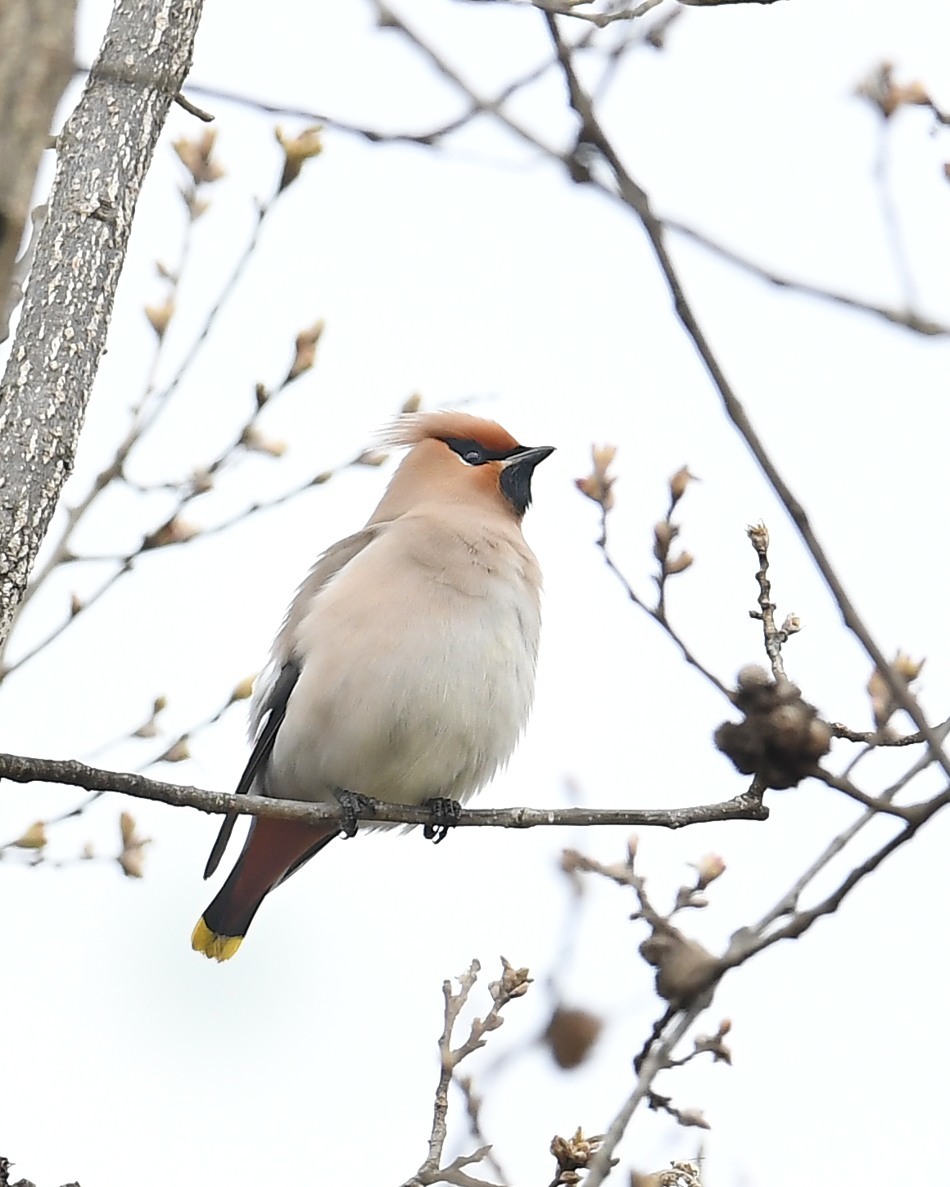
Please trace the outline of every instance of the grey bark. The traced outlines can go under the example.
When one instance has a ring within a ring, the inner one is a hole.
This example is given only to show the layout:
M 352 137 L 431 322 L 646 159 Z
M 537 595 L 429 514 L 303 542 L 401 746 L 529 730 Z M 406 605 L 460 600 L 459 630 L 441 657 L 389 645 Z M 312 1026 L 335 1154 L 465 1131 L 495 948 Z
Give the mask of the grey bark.
M 0 389 L 0 641 L 5 639 L 65 481 L 71 471 L 86 405 L 101 358 L 137 199 L 169 107 L 189 68 L 203 0 L 117 0 L 105 39 L 78 104 L 59 137 L 57 168 L 48 204 L 48 217 L 38 242 L 20 321 Z
M 1 0 L 0 5 L 0 342 L 6 338 L 16 256 L 27 220 L 36 173 L 43 150 L 48 146 L 51 123 L 57 104 L 72 73 L 75 10 L 76 0 Z

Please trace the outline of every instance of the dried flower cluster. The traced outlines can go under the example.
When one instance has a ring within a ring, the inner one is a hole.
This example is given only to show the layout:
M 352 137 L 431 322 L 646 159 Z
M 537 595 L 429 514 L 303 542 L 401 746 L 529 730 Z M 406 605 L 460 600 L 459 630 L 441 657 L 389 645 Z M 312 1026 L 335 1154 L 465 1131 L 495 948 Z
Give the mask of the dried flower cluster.
M 647 1174 L 631 1173 L 630 1187 L 702 1187 L 700 1176 L 699 1167 L 692 1162 L 674 1161 L 667 1170 Z
M 574 1134 L 568 1139 L 557 1135 L 552 1139 L 550 1150 L 556 1161 L 557 1171 L 551 1185 L 570 1187 L 581 1182 L 580 1172 L 585 1169 L 600 1147 L 604 1135 L 585 1136 L 582 1129 L 578 1127 Z
M 830 727 L 818 715 L 817 709 L 803 700 L 800 689 L 789 681 L 774 681 L 765 670 L 756 665 L 749 665 L 740 671 L 733 699 L 736 706 L 745 716 L 741 723 L 725 722 L 714 733 L 715 744 L 743 774 L 754 775 L 763 787 L 782 789 L 792 787 L 813 772 L 819 759 L 829 752 L 832 737 Z

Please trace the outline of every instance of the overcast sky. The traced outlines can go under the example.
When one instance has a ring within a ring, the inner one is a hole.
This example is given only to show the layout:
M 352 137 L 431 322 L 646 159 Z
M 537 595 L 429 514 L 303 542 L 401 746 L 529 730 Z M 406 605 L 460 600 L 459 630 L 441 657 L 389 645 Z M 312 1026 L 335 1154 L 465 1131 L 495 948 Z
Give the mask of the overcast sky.
M 545 570 L 545 629 L 535 714 L 520 750 L 480 803 L 662 807 L 729 798 L 744 784 L 709 739 L 729 708 L 623 594 L 596 551 L 597 509 L 574 490 L 595 441 L 618 445 L 614 554 L 635 586 L 650 596 L 652 527 L 666 508 L 668 478 L 685 462 L 700 478 L 681 504 L 682 543 L 697 560 L 669 589 L 671 618 L 702 659 L 726 682 L 747 662 L 763 663 L 747 524 L 763 518 L 771 530 L 775 600 L 805 623 L 786 651 L 788 673 L 829 719 L 868 729 L 867 664 L 683 336 L 636 220 L 484 121 L 436 152 L 326 132 L 324 150 L 273 209 L 250 267 L 152 439 L 131 461 L 136 482 L 168 482 L 207 460 L 248 417 L 255 383 L 281 379 L 298 329 L 326 319 L 316 367 L 266 412 L 260 428 L 289 448 L 279 460 L 254 455 L 188 516 L 207 525 L 351 458 L 415 391 L 431 406 L 468 405 L 556 455 L 538 472 L 526 532 Z M 151 842 L 140 883 L 105 862 L 36 869 L 0 864 L 5 994 L 0 1152 L 39 1187 L 340 1182 L 365 1187 L 402 1183 L 424 1158 L 437 1066 L 442 981 L 478 958 L 493 977 L 500 952 L 538 980 L 469 1069 L 476 1078 L 508 1047 L 520 1053 L 484 1082 L 484 1128 L 515 1185 L 549 1181 L 551 1135 L 605 1130 L 632 1084 L 631 1060 L 661 1009 L 636 948 L 645 935 L 620 889 L 590 885 L 560 992 L 608 1021 L 594 1059 L 562 1074 L 533 1039 L 545 1022 L 570 899 L 556 863 L 565 844 L 611 861 L 624 855 L 626 830 L 460 831 L 436 849 L 415 833 L 339 841 L 267 901 L 237 959 L 218 967 L 191 952 L 189 932 L 213 892 L 200 876 L 217 824 L 197 813 L 109 797 L 52 835 L 53 857 L 114 848 L 118 811 L 128 807 Z M 657 208 L 780 272 L 899 307 L 907 295 L 876 182 L 881 120 L 853 88 L 883 58 L 950 110 L 950 9 L 931 0 L 794 0 L 685 11 L 662 52 L 636 51 L 621 69 L 603 107 L 605 124 Z M 946 822 L 938 820 L 802 941 L 777 947 L 725 980 L 701 1031 L 731 1017 L 734 1067 L 694 1065 L 660 1079 L 658 1089 L 708 1116 L 706 1187 L 771 1187 L 937 1181 L 946 1159 L 944 1071 L 950 1044 L 940 1016 L 947 958 Z M 768 286 L 678 239 L 674 258 L 722 364 L 884 650 L 927 657 L 920 697 L 935 721 L 948 714 L 950 645 L 946 628 L 947 382 L 950 343 Z M 168 738 L 208 717 L 259 667 L 294 588 L 319 550 L 363 524 L 389 471 L 360 467 L 230 531 L 152 556 L 2 688 L 1 748 L 135 768 L 163 749 L 163 738 L 122 742 L 163 694 Z M 370 6 L 206 1 L 192 82 L 388 129 L 426 129 L 465 107 L 394 32 L 374 29 Z M 713 950 L 771 906 L 856 809 L 829 790 L 810 787 L 771 796 L 771 820 L 642 836 L 641 862 L 660 901 L 690 876 L 686 863 L 716 850 L 729 868 L 687 924 Z M 203 129 L 174 107 L 144 192 L 71 494 L 75 500 L 114 448 L 155 350 L 143 307 L 165 296 L 154 262 L 176 266 L 185 226 L 173 140 Z M 243 247 L 281 166 L 271 115 L 206 98 L 227 176 L 210 189 L 158 375 L 170 378 Z M 923 313 L 950 323 L 950 140 L 925 109 L 909 109 L 887 128 L 887 182 L 913 295 Z M 447 0 L 416 0 L 399 8 L 485 94 L 531 68 L 549 53 L 539 14 Z M 247 758 L 242 705 L 193 740 L 191 761 L 151 768 L 157 777 L 229 790 Z M 115 552 L 161 521 L 162 494 L 109 498 L 79 538 L 89 553 Z M 637 1117 L 620 1151 L 623 1166 L 649 1171 L 697 1151 L 698 1135 L 655 1113 Z M 22 623 L 11 660 L 59 621 L 72 590 L 88 594 L 104 571 L 92 566 L 57 580 Z M 572 124 L 554 74 L 512 108 L 549 144 L 568 145 Z M 82 798 L 77 792 L 5 787 L 3 837 Z M 77 59 L 92 61 L 110 13 L 107 0 L 83 0 Z M 473 1148 L 459 1100 L 452 1100 L 449 1154 Z M 885 755 L 867 781 L 882 787 L 907 757 Z

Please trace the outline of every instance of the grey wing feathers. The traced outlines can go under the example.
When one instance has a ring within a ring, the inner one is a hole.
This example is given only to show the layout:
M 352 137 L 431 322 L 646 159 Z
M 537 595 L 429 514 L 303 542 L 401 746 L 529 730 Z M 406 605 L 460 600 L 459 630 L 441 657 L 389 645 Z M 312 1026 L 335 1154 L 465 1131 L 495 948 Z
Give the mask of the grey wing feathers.
M 274 645 L 274 654 L 278 661 L 290 657 L 293 653 L 295 635 L 313 600 L 324 586 L 351 561 L 387 527 L 386 522 L 362 529 L 358 532 L 335 543 L 317 560 L 300 587 L 289 609 Z
M 286 713 L 287 703 L 300 674 L 301 663 L 294 655 L 294 637 L 311 601 L 328 582 L 387 527 L 387 523 L 379 523 L 366 528 L 334 544 L 318 559 L 300 588 L 287 614 L 274 646 L 274 654 L 278 663 L 283 662 L 277 677 L 256 712 L 261 724 L 251 755 L 234 794 L 249 794 L 258 776 L 265 768 Z M 225 817 L 205 868 L 204 877 L 209 878 L 216 870 L 229 842 L 237 817 L 237 813 L 228 813 Z

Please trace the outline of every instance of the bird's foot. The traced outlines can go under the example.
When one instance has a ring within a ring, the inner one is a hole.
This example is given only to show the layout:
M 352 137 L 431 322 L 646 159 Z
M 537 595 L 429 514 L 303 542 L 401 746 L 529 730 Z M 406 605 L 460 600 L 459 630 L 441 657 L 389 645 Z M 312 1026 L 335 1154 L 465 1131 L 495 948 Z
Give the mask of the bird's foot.
M 356 835 L 360 819 L 372 818 L 375 814 L 375 800 L 359 793 L 355 793 L 340 789 L 334 793 L 334 797 L 341 806 L 342 812 L 340 823 L 340 829 L 344 837 L 350 838 Z
M 424 826 L 424 838 L 432 840 L 437 844 L 444 840 L 451 828 L 457 825 L 462 811 L 462 806 L 458 801 L 443 797 L 434 797 L 425 801 L 424 806 L 429 810 L 430 819 Z

